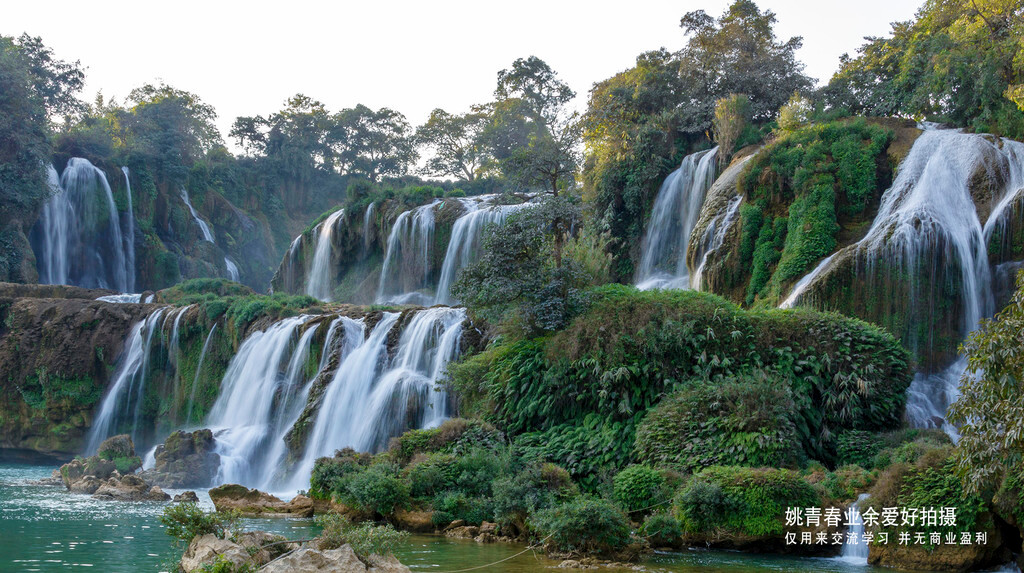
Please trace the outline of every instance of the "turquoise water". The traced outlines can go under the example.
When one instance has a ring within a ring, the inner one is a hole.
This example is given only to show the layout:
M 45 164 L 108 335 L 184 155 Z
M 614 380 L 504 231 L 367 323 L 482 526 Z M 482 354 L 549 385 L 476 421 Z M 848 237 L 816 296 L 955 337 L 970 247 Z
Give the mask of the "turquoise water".
M 164 504 L 97 501 L 87 496 L 70 494 L 62 487 L 35 485 L 31 481 L 49 477 L 53 467 L 0 465 L 0 572 L 63 571 L 72 568 L 116 573 L 167 571 L 180 554 L 158 520 Z M 481 544 L 468 540 L 452 540 L 435 536 L 414 536 L 398 553 L 399 559 L 414 571 L 442 573 L 508 560 L 484 570 L 516 573 L 543 570 L 559 563 L 545 559 L 520 545 L 502 544 Z M 761 571 L 819 571 L 841 573 L 866 573 L 883 570 L 848 564 L 835 559 L 803 559 L 714 551 L 688 551 L 679 553 L 657 554 L 641 565 L 647 571 L 734 573 Z M 246 520 L 246 527 L 276 532 L 293 538 L 305 538 L 313 532 L 312 521 L 297 519 Z M 212 509 L 209 498 L 199 491 L 202 505 Z M 601 568 L 611 573 L 617 569 Z

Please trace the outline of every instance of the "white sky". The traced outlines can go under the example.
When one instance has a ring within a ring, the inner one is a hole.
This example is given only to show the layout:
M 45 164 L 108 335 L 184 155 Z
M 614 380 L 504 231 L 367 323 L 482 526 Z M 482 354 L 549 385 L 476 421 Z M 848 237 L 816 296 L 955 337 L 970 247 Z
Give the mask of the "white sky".
M 294 0 L 272 4 L 265 2 L 180 1 L 155 3 L 135 1 L 80 2 L 6 1 L 0 17 L 0 35 L 17 36 L 23 32 L 42 37 L 61 59 L 80 60 L 88 75 L 83 97 L 90 102 L 99 90 L 120 100 L 134 87 L 159 80 L 194 93 L 216 108 L 224 137 L 236 116 L 268 114 L 281 108 L 288 97 L 300 92 L 324 102 L 331 112 L 360 103 L 376 108 L 387 106 L 404 113 L 413 125 L 421 124 L 436 106 L 456 113 L 491 99 L 497 71 L 508 67 L 516 58 L 535 55 L 547 61 L 577 93 L 581 109 L 592 84 L 632 66 L 638 53 L 664 46 L 674 51 L 684 44 L 679 18 L 690 10 L 703 9 L 716 18 L 723 12 L 729 0 L 637 0 L 618 2 L 550 0 L 318 2 Z M 911 19 L 923 0 L 758 0 L 759 7 L 776 12 L 778 37 L 804 36 L 804 46 L 799 53 L 809 75 L 827 82 L 844 51 L 853 54 L 865 36 L 887 35 L 890 22 Z

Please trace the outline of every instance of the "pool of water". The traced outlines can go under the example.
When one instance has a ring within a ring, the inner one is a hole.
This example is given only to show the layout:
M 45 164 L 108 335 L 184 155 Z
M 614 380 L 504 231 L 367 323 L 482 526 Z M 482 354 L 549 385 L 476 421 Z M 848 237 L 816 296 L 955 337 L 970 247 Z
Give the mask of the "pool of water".
M 165 503 L 98 501 L 84 495 L 69 494 L 63 487 L 37 485 L 30 482 L 50 476 L 53 467 L 0 465 L 0 572 L 56 571 L 77 568 L 114 573 L 169 571 L 181 552 L 166 533 L 158 518 Z M 479 544 L 473 541 L 417 535 L 397 552 L 397 557 L 414 571 L 444 573 L 498 562 L 502 562 L 482 570 L 515 573 L 544 570 L 558 564 L 520 545 L 506 544 Z M 840 573 L 866 573 L 884 570 L 851 564 L 835 559 L 816 559 L 744 554 L 736 552 L 690 550 L 685 552 L 656 554 L 640 565 L 646 571 L 734 573 L 761 571 L 816 571 Z M 251 519 L 245 521 L 246 528 L 270 531 L 292 538 L 304 538 L 316 534 L 311 519 Z M 213 507 L 206 493 L 199 490 L 200 504 L 209 509 Z M 637 570 L 601 568 L 609 572 Z

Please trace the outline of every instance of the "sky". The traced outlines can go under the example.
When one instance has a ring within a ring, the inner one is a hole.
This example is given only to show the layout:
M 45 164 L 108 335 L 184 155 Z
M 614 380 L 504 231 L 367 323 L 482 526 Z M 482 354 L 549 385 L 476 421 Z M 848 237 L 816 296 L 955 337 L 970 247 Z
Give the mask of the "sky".
M 41 37 L 60 59 L 79 60 L 87 72 L 83 98 L 91 102 L 98 91 L 121 100 L 136 86 L 161 81 L 196 94 L 219 112 L 218 126 L 225 137 L 235 116 L 267 115 L 282 108 L 286 99 L 299 92 L 319 100 L 332 112 L 361 103 L 375 109 L 386 106 L 404 113 L 414 126 L 424 122 L 433 108 L 441 107 L 455 114 L 492 98 L 497 72 L 521 57 L 535 55 L 546 61 L 578 94 L 576 107 L 583 109 L 590 86 L 632 66 L 638 53 L 663 47 L 676 51 L 686 42 L 678 21 L 688 11 L 702 9 L 716 17 L 724 11 L 729 0 L 637 0 L 614 2 L 591 0 L 429 1 L 241 2 L 184 0 L 179 2 L 99 1 L 88 3 L 53 0 L 46 2 L 8 2 L 0 19 L 0 35 L 16 36 L 24 32 Z M 810 76 L 827 83 L 844 51 L 853 54 L 866 36 L 887 36 L 891 22 L 911 19 L 923 0 L 758 0 L 759 6 L 777 13 L 777 37 L 803 36 L 804 44 L 798 54 Z

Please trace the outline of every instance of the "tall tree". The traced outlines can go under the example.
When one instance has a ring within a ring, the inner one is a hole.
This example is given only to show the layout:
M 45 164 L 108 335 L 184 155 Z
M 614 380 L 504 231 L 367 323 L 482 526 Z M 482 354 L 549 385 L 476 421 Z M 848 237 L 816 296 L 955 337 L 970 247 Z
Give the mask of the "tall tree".
M 375 182 L 383 177 L 405 175 L 417 158 L 411 127 L 404 115 L 386 107 L 375 111 L 360 103 L 355 108 L 345 109 L 334 116 L 331 137 L 337 146 L 340 165 L 348 172 L 363 175 Z
M 222 145 L 221 136 L 214 123 L 217 115 L 213 107 L 205 103 L 195 94 L 164 84 L 157 85 L 147 84 L 131 91 L 127 100 L 134 105 L 130 108 L 131 115 L 124 118 L 128 123 L 129 145 L 152 160 L 156 164 L 158 171 L 172 178 L 181 179 L 186 175 L 189 167 L 214 147 Z
M 439 176 L 453 176 L 470 181 L 475 180 L 486 158 L 486 154 L 481 139 L 484 127 L 489 120 L 486 114 L 478 111 L 457 115 L 453 115 L 442 109 L 434 109 L 426 123 L 416 130 L 416 142 L 433 150 L 433 154 L 427 161 L 424 167 L 424 174 Z

